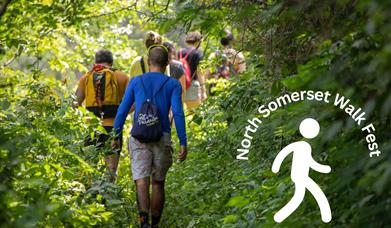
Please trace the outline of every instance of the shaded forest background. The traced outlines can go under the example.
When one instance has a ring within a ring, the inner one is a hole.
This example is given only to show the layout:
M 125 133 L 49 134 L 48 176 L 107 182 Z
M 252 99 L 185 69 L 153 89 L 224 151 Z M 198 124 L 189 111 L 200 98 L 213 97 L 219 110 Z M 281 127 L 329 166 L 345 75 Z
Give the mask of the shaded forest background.
M 235 49 L 244 51 L 249 69 L 240 76 L 219 85 L 215 96 L 211 97 L 187 119 L 190 153 L 186 163 L 174 165 L 167 178 L 167 201 L 161 227 L 276 227 L 273 216 L 292 196 L 294 187 L 289 178 L 289 161 L 285 161 L 281 172 L 278 176 L 271 172 L 271 164 L 278 151 L 286 145 L 299 139 L 298 123 L 307 116 L 317 118 L 321 126 L 320 136 L 312 142 L 314 159 L 333 168 L 330 175 L 311 173 L 311 177 L 318 182 L 328 198 L 334 217 L 330 224 L 322 224 L 316 201 L 307 193 L 303 205 L 280 226 L 293 227 L 322 226 L 345 227 L 386 227 L 391 221 L 391 157 L 390 153 L 391 69 L 391 2 L 378 0 L 274 1 L 251 0 L 231 1 L 184 1 L 60 0 L 2 0 L 0 6 L 0 222 L 3 227 L 68 226 L 97 226 L 126 227 L 136 224 L 137 212 L 126 149 L 122 153 L 118 182 L 114 185 L 104 181 L 103 152 L 98 152 L 92 147 L 83 148 L 83 141 L 98 125 L 98 120 L 82 109 L 72 110 L 73 94 L 78 78 L 92 66 L 94 53 L 100 48 L 111 49 L 115 56 L 115 67 L 127 72 L 132 59 L 144 52 L 142 38 L 145 31 L 154 30 L 183 46 L 183 34 L 196 29 L 203 34 L 202 48 L 206 57 L 219 47 L 219 40 L 225 28 L 231 29 L 236 36 Z M 349 97 L 354 105 L 363 107 L 369 120 L 376 128 L 376 137 L 383 155 L 369 159 L 365 135 L 347 114 L 331 105 L 312 102 L 301 102 L 287 106 L 275 112 L 264 123 L 253 139 L 249 161 L 235 160 L 247 119 L 256 116 L 258 106 L 266 103 L 287 92 L 307 89 L 337 92 Z M 206 60 L 201 66 L 209 67 Z

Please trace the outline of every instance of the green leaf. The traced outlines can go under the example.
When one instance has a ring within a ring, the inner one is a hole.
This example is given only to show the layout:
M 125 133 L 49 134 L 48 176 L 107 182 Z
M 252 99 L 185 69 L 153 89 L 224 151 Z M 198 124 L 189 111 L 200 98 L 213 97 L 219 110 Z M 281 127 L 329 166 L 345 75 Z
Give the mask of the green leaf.
M 234 206 L 238 208 L 241 208 L 249 204 L 251 202 L 248 199 L 242 196 L 235 196 L 231 198 L 226 205 L 232 207 Z
M 237 220 L 237 215 L 230 214 L 232 215 L 228 215 L 224 217 L 223 223 L 226 224 L 235 223 Z

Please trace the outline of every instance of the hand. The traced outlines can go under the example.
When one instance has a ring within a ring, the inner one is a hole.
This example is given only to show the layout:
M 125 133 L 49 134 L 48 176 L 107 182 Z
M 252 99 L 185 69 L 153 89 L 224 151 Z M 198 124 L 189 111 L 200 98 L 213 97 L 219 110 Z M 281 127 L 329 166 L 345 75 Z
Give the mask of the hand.
M 202 92 L 201 95 L 201 101 L 204 101 L 207 97 L 207 96 L 206 92 Z
M 113 140 L 111 143 L 112 149 L 115 150 L 113 149 L 118 149 L 120 146 L 120 140 L 116 139 L 118 140 Z
M 80 105 L 77 101 L 73 101 L 72 103 L 72 107 L 73 109 L 77 109 Z
M 181 162 L 185 160 L 187 156 L 187 147 L 185 146 L 180 146 L 180 152 L 178 156 L 178 160 Z

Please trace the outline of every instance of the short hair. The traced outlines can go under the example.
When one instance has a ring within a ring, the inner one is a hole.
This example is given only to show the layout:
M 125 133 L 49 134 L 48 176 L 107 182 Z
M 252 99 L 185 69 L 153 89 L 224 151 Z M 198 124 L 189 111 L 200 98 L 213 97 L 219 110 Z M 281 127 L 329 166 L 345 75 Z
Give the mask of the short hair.
M 152 31 L 148 31 L 145 36 L 144 38 L 144 42 L 147 49 L 151 47 L 153 45 L 158 45 L 162 43 L 162 37 L 157 33 Z
M 186 43 L 191 44 L 193 44 L 199 41 L 201 41 L 202 37 L 201 32 L 200 34 L 197 30 L 196 32 L 191 32 L 187 34 L 186 39 L 185 38 Z
M 113 64 L 113 53 L 111 51 L 102 49 L 102 50 L 97 51 L 95 55 L 95 62 L 96 64 L 105 63 Z
M 158 67 L 165 68 L 168 64 L 168 54 L 167 50 L 160 46 L 154 46 L 156 47 L 152 47 L 149 51 L 148 58 L 150 64 L 156 66 L 160 66 Z

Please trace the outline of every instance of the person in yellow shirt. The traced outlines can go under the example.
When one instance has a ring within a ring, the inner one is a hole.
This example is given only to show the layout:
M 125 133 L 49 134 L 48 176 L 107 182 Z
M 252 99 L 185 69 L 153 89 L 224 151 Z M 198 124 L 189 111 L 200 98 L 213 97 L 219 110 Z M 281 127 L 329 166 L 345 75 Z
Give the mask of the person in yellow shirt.
M 113 130 L 114 120 L 118 107 L 122 99 L 129 81 L 128 76 L 122 72 L 113 68 L 112 69 L 113 61 L 113 55 L 111 51 L 107 50 L 99 50 L 95 56 L 95 63 L 92 70 L 87 73 L 80 78 L 77 90 L 76 91 L 77 102 L 80 107 L 84 102 L 87 109 L 92 112 L 102 120 L 102 125 L 105 129 L 107 133 L 109 133 Z M 115 183 L 117 169 L 119 161 L 119 156 L 122 145 L 122 136 L 121 139 L 121 146 L 111 154 L 105 157 L 105 162 L 110 174 L 109 180 Z M 96 145 L 97 148 L 103 148 L 107 142 L 109 138 L 108 134 L 98 133 L 96 140 L 88 139 L 85 145 Z M 101 84 L 98 77 L 104 75 L 104 79 L 102 79 Z M 98 98 L 100 94 L 105 99 Z M 109 100 L 113 100 L 113 102 L 109 104 Z M 99 83 L 100 89 L 96 88 Z M 108 96 L 111 91 L 113 91 L 110 95 Z
M 149 72 L 148 59 L 148 55 L 141 55 L 143 56 L 138 56 L 132 61 L 130 69 L 130 78 L 140 75 L 144 73 Z M 144 41 L 145 46 L 147 50 L 153 45 L 158 45 L 162 44 L 162 37 L 157 33 L 152 31 L 148 31 L 145 36 Z

